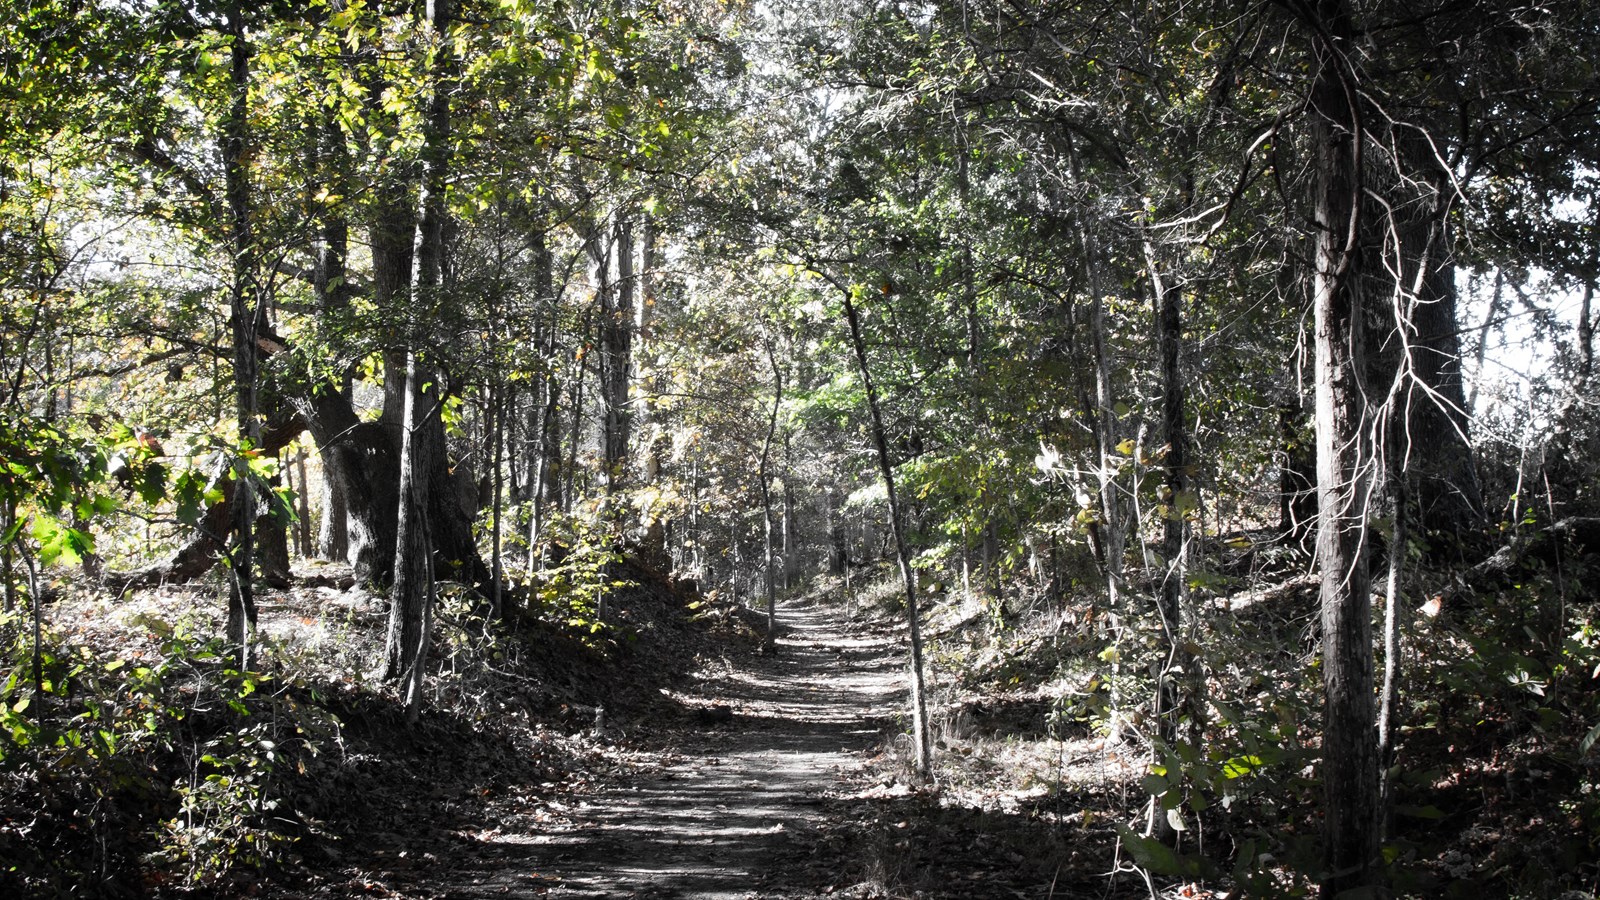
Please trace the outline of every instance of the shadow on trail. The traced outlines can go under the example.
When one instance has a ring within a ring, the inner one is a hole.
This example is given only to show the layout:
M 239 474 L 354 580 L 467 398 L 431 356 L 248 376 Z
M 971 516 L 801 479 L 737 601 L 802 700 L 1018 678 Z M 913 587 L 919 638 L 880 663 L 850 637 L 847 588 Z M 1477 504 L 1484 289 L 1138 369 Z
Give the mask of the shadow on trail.
M 455 830 L 448 841 L 412 844 L 410 858 L 428 850 L 417 868 L 393 857 L 363 859 L 375 896 L 461 900 L 483 897 L 562 898 L 641 898 L 645 900 L 843 897 L 1068 897 L 1089 888 L 1081 873 L 1104 870 L 1111 849 L 1081 832 L 1069 837 L 1026 813 L 941 807 L 938 798 L 862 777 L 869 758 L 884 748 L 886 735 L 895 733 L 904 692 L 904 647 L 895 635 L 851 632 L 827 606 L 783 608 L 777 654 L 745 657 L 697 680 L 692 696 L 681 696 L 684 728 L 670 729 L 664 768 L 596 782 L 590 791 L 511 790 L 478 806 L 480 827 Z M 694 712 L 724 706 L 715 717 Z
M 683 761 L 635 784 L 602 791 L 572 813 L 569 830 L 491 835 L 472 851 L 475 865 L 457 857 L 449 897 L 479 893 L 535 897 L 691 897 L 718 898 L 785 896 L 780 860 L 810 851 L 824 822 L 825 793 L 861 767 L 864 753 L 878 747 L 904 688 L 896 643 L 889 637 L 860 637 L 843 631 L 827 608 L 787 608 L 783 612 L 776 654 L 752 658 L 697 685 L 700 696 L 688 701 L 727 707 L 729 720 L 683 732 L 675 749 Z

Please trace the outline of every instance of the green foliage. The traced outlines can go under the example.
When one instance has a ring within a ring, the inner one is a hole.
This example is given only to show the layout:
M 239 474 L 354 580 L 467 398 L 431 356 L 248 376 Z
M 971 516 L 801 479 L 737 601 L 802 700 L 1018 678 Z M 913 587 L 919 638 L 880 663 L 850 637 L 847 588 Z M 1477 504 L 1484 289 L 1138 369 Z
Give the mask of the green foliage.
M 589 516 L 556 517 L 546 530 L 546 557 L 552 561 L 538 572 L 535 579 L 536 608 L 542 616 L 569 629 L 587 644 L 602 647 L 609 627 L 603 616 L 605 600 L 617 590 L 631 586 L 631 582 L 615 577 L 614 570 L 623 558 L 611 527 Z
M 337 721 L 315 706 L 295 699 L 296 690 L 263 673 L 234 670 L 221 640 L 196 638 L 186 627 L 145 616 L 136 623 L 150 636 L 150 649 L 116 655 L 67 642 L 46 631 L 40 648 L 44 694 L 34 693 L 28 675 L 35 649 L 9 618 L 0 622 L 0 633 L 12 636 L 4 651 L 4 680 L 0 682 L 0 775 L 13 793 L 24 786 L 46 814 L 32 833 L 0 832 L 6 863 L 0 882 L 17 884 L 29 895 L 51 893 L 106 877 L 108 885 L 137 879 L 138 868 L 151 865 L 196 884 L 212 884 L 237 867 L 259 867 L 279 858 L 293 838 L 292 812 L 278 808 L 291 779 L 304 774 L 322 748 L 337 739 Z

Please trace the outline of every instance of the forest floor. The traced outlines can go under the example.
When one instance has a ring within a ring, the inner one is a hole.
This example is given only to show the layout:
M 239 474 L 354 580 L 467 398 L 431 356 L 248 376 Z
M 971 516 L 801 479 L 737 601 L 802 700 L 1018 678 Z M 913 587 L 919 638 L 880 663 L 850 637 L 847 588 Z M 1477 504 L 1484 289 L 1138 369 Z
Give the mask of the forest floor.
M 1040 816 L 1033 801 L 1061 802 L 1038 790 L 990 791 L 976 803 L 960 791 L 914 786 L 905 769 L 903 639 L 890 624 L 847 623 L 843 609 L 812 599 L 781 605 L 775 653 L 735 646 L 719 657 L 702 655 L 703 668 L 664 693 L 684 715 L 620 722 L 567 739 L 568 771 L 520 783 L 502 778 L 485 787 L 434 785 L 408 809 L 414 827 L 350 836 L 306 869 L 294 888 L 256 886 L 261 895 L 285 897 L 372 896 L 426 900 L 485 897 L 746 898 L 1068 897 L 1146 888 L 1140 879 L 1106 880 L 1116 850 L 1108 827 L 1083 833 L 1093 816 Z
M 0 769 L 0 896 L 391 898 L 567 897 L 936 900 L 943 898 L 1203 897 L 1283 894 L 1306 881 L 1285 863 L 1257 858 L 1244 887 L 1216 866 L 1173 865 L 1147 882 L 1125 843 L 1144 824 L 1150 757 L 1136 742 L 1113 744 L 1093 728 L 1098 639 L 1084 614 L 1048 605 L 1011 611 L 1012 629 L 997 639 L 984 604 L 950 598 L 925 620 L 936 780 L 924 785 L 909 775 L 905 714 L 905 630 L 892 579 L 862 579 L 857 591 L 825 578 L 780 604 L 774 652 L 762 653 L 760 613 L 627 562 L 603 629 L 592 630 L 547 610 L 489 628 L 461 595 L 442 603 L 425 699 L 414 722 L 372 668 L 382 656 L 386 610 L 340 567 L 308 567 L 293 586 L 261 597 L 262 672 L 237 673 L 204 636 L 221 632 L 217 582 L 115 595 L 97 589 L 65 590 L 47 608 L 47 691 L 36 706 L 9 700 L 11 756 Z M 1508 706 L 1503 694 L 1489 699 L 1440 691 L 1451 713 L 1411 731 L 1395 842 L 1405 896 L 1488 895 L 1594 897 L 1592 759 L 1566 756 L 1553 738 L 1512 728 L 1543 710 Z M 1241 737 L 1281 749 L 1284 763 L 1238 785 L 1241 832 L 1314 848 L 1316 789 L 1286 691 L 1303 667 L 1299 649 L 1243 656 L 1272 719 L 1239 718 Z M 1314 607 L 1301 592 L 1218 621 L 1237 648 L 1295 648 Z M 1184 850 L 1226 862 L 1239 848 L 1217 814 L 1191 817 Z M 1600 667 L 1572 644 L 1582 688 Z M 32 680 L 20 665 L 0 686 L 14 694 Z M 1216 707 L 1248 709 L 1216 680 Z M 1435 623 L 1413 639 L 1443 641 L 1455 633 Z

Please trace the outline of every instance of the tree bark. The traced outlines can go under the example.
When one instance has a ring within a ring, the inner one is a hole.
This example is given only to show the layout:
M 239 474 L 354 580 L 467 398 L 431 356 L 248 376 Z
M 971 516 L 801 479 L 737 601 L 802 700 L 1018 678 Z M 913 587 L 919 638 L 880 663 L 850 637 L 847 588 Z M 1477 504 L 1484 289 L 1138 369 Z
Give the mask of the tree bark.
M 314 300 L 321 326 L 325 332 L 336 333 L 341 326 L 340 320 L 347 310 L 352 291 L 348 281 L 349 223 L 341 210 L 328 204 L 312 200 L 312 214 L 321 222 L 313 284 Z M 349 520 L 343 480 L 332 477 L 319 438 L 318 449 L 324 465 L 316 555 L 325 560 L 349 561 L 350 557 Z M 344 172 L 343 165 L 330 177 L 321 161 L 327 156 L 342 164 L 347 159 L 343 147 L 343 137 L 337 125 L 329 121 L 322 124 L 317 145 L 317 173 L 322 176 L 325 185 L 313 185 L 313 197 L 318 187 L 329 189 Z M 348 375 L 341 380 L 343 393 L 348 395 L 352 387 Z
M 588 366 L 588 355 L 587 350 L 591 349 L 589 316 L 586 312 L 577 337 L 578 350 L 574 355 L 570 394 L 571 422 L 566 458 L 563 467 L 565 475 L 561 504 L 563 512 L 571 513 L 577 487 L 578 453 L 583 437 L 584 404 L 585 398 L 584 388 Z
M 1429 195 L 1406 206 L 1415 211 L 1399 232 L 1411 246 L 1405 249 L 1407 289 L 1417 292 L 1411 308 L 1407 346 L 1414 382 L 1409 391 L 1407 425 L 1411 449 L 1407 463 L 1415 489 L 1420 528 L 1437 542 L 1459 549 L 1463 538 L 1483 523 L 1483 501 L 1470 435 L 1470 422 L 1461 369 L 1461 346 L 1452 230 L 1449 223 L 1453 187 L 1448 173 L 1441 172 L 1433 148 L 1421 135 L 1408 132 L 1403 143 Z
M 1157 602 L 1166 656 L 1161 667 L 1154 699 L 1158 741 L 1169 749 L 1180 741 L 1180 718 L 1186 699 L 1202 681 L 1194 676 L 1184 633 L 1184 604 L 1187 570 L 1188 505 L 1191 501 L 1189 478 L 1189 440 L 1185 423 L 1186 400 L 1180 355 L 1182 337 L 1181 290 L 1165 280 L 1156 251 L 1147 242 L 1145 252 L 1153 293 L 1162 383 L 1162 434 L 1167 446 L 1163 469 L 1168 499 L 1163 525 L 1163 551 L 1165 567 Z M 1155 817 L 1159 804 L 1151 804 L 1152 824 L 1157 832 L 1167 829 L 1166 819 Z M 1197 703 L 1189 703 L 1191 730 L 1198 721 Z M 1180 678 L 1186 683 L 1186 690 L 1180 691 Z
M 1378 770 L 1374 729 L 1374 689 L 1369 570 L 1364 548 L 1372 448 L 1364 429 L 1367 407 L 1362 386 L 1363 328 L 1360 295 L 1356 287 L 1363 196 L 1362 145 L 1364 138 L 1355 71 L 1346 54 L 1354 52 L 1352 16 L 1346 0 L 1319 0 L 1304 20 L 1312 35 L 1313 81 L 1310 98 L 1310 141 L 1314 157 L 1312 293 L 1314 310 L 1319 519 L 1318 541 L 1324 698 L 1323 777 L 1325 797 L 1323 897 L 1377 885 L 1378 878 Z
M 598 223 L 588 229 L 586 249 L 593 265 L 596 296 L 599 309 L 599 401 L 602 418 L 601 442 L 604 486 L 608 495 L 616 493 L 625 480 L 632 421 L 628 394 L 630 385 L 634 310 L 633 243 L 631 224 L 619 215 L 610 225 Z
M 492 487 L 491 510 L 491 564 L 490 581 L 491 599 L 491 616 L 497 620 L 502 617 L 503 609 L 502 584 L 503 580 L 502 557 L 502 507 L 504 491 L 503 476 L 503 461 L 508 404 L 502 388 L 497 387 L 491 392 L 492 438 L 493 442 L 492 465 L 489 481 Z
M 393 597 L 386 650 L 386 676 L 401 681 L 409 719 L 416 719 L 431 627 L 434 587 L 429 516 L 435 486 L 431 481 L 434 460 L 442 449 L 426 425 L 438 420 L 442 397 L 438 377 L 426 369 L 421 357 L 422 330 L 414 320 L 408 327 L 400 460 L 400 476 Z M 419 192 L 411 280 L 411 315 L 438 305 L 444 253 L 445 193 L 449 163 L 450 107 L 446 83 L 453 71 L 448 33 L 451 20 L 450 0 L 428 0 L 422 32 L 429 58 L 425 121 L 422 148 L 423 174 Z
M 296 448 L 293 459 L 294 481 L 293 485 L 296 502 L 295 543 L 295 553 L 302 558 L 310 558 L 314 553 L 313 538 L 311 532 L 311 520 L 305 447 Z
M 392 582 L 399 492 L 398 435 L 380 423 L 363 421 L 357 416 L 347 395 L 330 382 L 312 388 L 294 401 L 311 430 L 322 460 L 324 476 L 334 496 L 344 498 L 347 521 L 344 533 L 348 559 L 359 581 L 382 586 Z

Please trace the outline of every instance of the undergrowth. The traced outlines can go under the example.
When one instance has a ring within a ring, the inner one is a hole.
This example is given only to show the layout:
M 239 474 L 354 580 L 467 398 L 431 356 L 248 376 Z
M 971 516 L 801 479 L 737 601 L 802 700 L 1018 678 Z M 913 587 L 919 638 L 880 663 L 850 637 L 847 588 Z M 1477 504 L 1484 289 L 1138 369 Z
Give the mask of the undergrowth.
M 173 879 L 190 885 L 214 884 L 238 868 L 271 865 L 295 839 L 296 821 L 283 804 L 290 781 L 314 774 L 324 751 L 338 746 L 339 722 L 319 705 L 316 691 L 293 676 L 235 669 L 221 641 L 197 636 L 185 626 L 146 616 L 136 622 L 150 640 L 149 649 L 126 653 L 76 642 L 42 628 L 39 643 L 10 616 L 0 620 L 5 675 L 0 687 L 0 858 L 5 860 L 0 880 L 19 896 L 42 897 L 80 894 L 86 885 L 103 894 L 143 890 Z
M 1321 874 L 1320 765 L 1321 678 L 1315 585 L 1276 559 L 1267 568 L 1231 570 L 1191 587 L 1187 665 L 1170 673 L 1185 695 L 1171 741 L 1160 740 L 1150 707 L 1163 652 L 1153 598 L 1137 586 L 1121 616 L 1107 616 L 1092 591 L 1006 603 L 990 598 L 950 598 L 931 612 L 936 678 L 944 681 L 936 724 L 944 740 L 940 779 L 950 790 L 997 789 L 1011 772 L 1017 791 L 1051 778 L 1049 752 L 1062 741 L 1092 742 L 1035 793 L 1034 815 L 1059 806 L 1062 794 L 1088 795 L 1081 769 L 1111 756 L 1138 762 L 1126 775 L 1103 772 L 1133 789 L 1115 815 L 1121 849 L 1159 884 L 1207 885 L 1261 897 L 1312 896 Z M 1385 763 L 1390 791 L 1382 853 L 1389 883 L 1399 896 L 1594 896 L 1600 879 L 1600 611 L 1585 584 L 1594 563 L 1576 552 L 1525 556 L 1509 571 L 1466 577 L 1414 565 L 1400 609 L 1403 637 L 1394 752 Z M 1060 828 L 1106 811 L 1087 805 L 1059 816 Z M 1230 609 L 1229 601 L 1247 596 L 1253 602 Z M 899 615 L 886 597 L 882 616 Z

